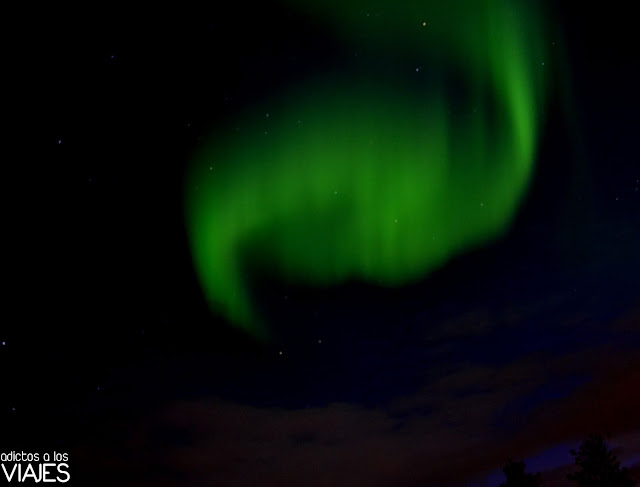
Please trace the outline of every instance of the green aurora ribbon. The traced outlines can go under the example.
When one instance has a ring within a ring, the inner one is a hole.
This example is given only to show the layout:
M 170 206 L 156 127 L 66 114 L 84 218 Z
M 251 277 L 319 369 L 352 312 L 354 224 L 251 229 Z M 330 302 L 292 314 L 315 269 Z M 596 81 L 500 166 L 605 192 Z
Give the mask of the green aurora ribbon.
M 212 309 L 257 338 L 267 338 L 270 334 L 255 305 L 248 286 L 251 265 L 262 265 L 286 282 L 327 286 L 353 278 L 392 287 L 421 279 L 453 256 L 496 239 L 508 229 L 532 175 L 545 98 L 545 30 L 541 14 L 524 2 L 499 0 L 430 2 L 385 2 L 369 12 L 364 1 L 297 3 L 292 6 L 330 31 L 347 50 L 366 49 L 378 63 L 378 68 L 345 67 L 301 81 L 239 115 L 226 129 L 217 131 L 192 162 L 185 179 L 186 220 L 195 268 Z

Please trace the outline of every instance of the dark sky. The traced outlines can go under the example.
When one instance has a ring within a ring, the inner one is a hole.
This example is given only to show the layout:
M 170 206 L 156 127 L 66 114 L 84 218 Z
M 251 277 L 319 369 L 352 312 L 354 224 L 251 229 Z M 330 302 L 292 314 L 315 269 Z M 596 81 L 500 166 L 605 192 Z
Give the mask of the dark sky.
M 0 402 L 0 451 L 67 451 L 74 485 L 171 486 L 328 485 L 395 486 L 498 485 L 506 458 L 523 459 L 551 485 L 561 485 L 571 458 L 568 452 L 591 432 L 610 433 L 615 453 L 640 476 L 640 231 L 639 70 L 637 18 L 625 2 L 579 5 L 556 1 L 550 6 L 563 34 L 567 55 L 550 60 L 555 86 L 542 132 L 534 181 L 510 232 L 496 243 L 458 257 L 417 284 L 387 290 L 356 282 L 324 288 L 291 286 L 271 275 L 255 280 L 256 294 L 274 330 L 274 341 L 264 345 L 235 330 L 209 311 L 192 267 L 183 218 L 182 176 L 188 160 L 216 123 L 312 72 L 343 63 L 341 46 L 326 29 L 277 4 L 139 11 L 116 6 L 7 12 L 3 60 L 10 143 L 3 158 L 5 211 L 4 314 L 0 326 L 0 368 L 3 380 Z

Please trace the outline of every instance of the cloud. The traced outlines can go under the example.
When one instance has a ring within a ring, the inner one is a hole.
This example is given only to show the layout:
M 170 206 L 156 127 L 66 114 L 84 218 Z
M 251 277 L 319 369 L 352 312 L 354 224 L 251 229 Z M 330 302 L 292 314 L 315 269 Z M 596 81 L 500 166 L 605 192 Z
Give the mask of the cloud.
M 167 478 L 182 479 L 176 485 L 267 486 L 276 485 L 337 486 L 356 485 L 379 486 L 407 486 L 429 483 L 433 485 L 454 485 L 480 478 L 501 465 L 509 457 L 526 458 L 559 443 L 578 442 L 590 431 L 608 431 L 621 439 L 624 433 L 640 430 L 639 400 L 640 362 L 607 354 L 587 362 L 593 351 L 552 359 L 535 355 L 518 361 L 507 367 L 465 366 L 449 371 L 414 395 L 394 400 L 385 408 L 371 409 L 352 404 L 334 403 L 323 407 L 299 409 L 262 408 L 214 398 L 169 403 L 137 431 L 138 447 L 153 454 L 153 461 L 164 466 L 170 474 Z M 508 407 L 551 379 L 552 374 L 568 374 L 585 362 L 595 375 L 592 381 L 564 397 L 541 404 L 514 426 L 513 419 L 519 412 Z M 627 456 L 640 452 L 636 435 L 630 434 L 619 441 L 620 452 Z M 153 439 L 173 436 L 183 440 L 158 446 Z
M 119 478 L 119 485 L 171 487 L 215 485 L 224 487 L 303 485 L 308 487 L 373 486 L 414 487 L 418 485 L 478 485 L 491 473 L 499 472 L 507 458 L 528 459 L 550 479 L 563 477 L 569 468 L 565 445 L 577 446 L 590 432 L 612 433 L 619 458 L 632 460 L 640 455 L 640 362 L 634 350 L 625 352 L 607 344 L 562 354 L 533 353 L 508 363 L 488 364 L 457 357 L 433 366 L 422 375 L 423 385 L 417 392 L 390 399 L 384 406 L 370 408 L 357 404 L 334 402 L 323 407 L 291 408 L 261 407 L 218 397 L 204 397 L 187 400 L 168 400 L 152 414 L 128 424 L 114 421 L 110 442 L 84 444 L 80 458 L 93 470 L 127 473 Z M 489 313 L 481 312 L 442 324 L 436 335 L 462 329 L 473 335 L 492 329 Z M 481 325 L 463 326 L 477 319 Z M 114 485 L 111 477 L 104 485 Z M 129 485 L 124 478 L 134 479 Z

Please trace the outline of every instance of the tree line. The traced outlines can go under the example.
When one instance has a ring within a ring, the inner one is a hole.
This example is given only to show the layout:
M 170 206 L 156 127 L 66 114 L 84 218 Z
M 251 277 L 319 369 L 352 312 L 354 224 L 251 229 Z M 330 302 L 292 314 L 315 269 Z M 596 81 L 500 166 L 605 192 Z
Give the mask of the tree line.
M 639 484 L 632 478 L 628 469 L 620 466 L 620 462 L 609 448 L 602 434 L 592 434 L 581 444 L 577 450 L 569 450 L 573 457 L 576 469 L 574 472 L 567 474 L 567 479 L 579 487 L 634 487 Z M 533 474 L 526 472 L 525 462 L 509 460 L 503 469 L 507 481 L 500 483 L 500 487 L 541 487 L 540 473 Z

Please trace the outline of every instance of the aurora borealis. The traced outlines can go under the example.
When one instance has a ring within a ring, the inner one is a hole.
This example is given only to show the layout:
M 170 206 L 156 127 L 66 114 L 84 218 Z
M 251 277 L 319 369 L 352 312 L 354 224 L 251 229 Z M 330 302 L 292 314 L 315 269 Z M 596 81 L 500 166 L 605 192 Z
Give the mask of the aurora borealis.
M 505 482 L 505 461 L 520 461 L 547 486 L 569 487 L 575 459 L 568 453 L 593 433 L 610 433 L 613 454 L 640 482 L 640 144 L 640 72 L 637 15 L 631 2 L 514 1 L 266 0 L 262 2 L 204 2 L 146 6 L 89 3 L 82 8 L 16 3 L 8 4 L 4 55 L 9 153 L 4 162 L 4 315 L 0 327 L 0 453 L 67 453 L 71 486 L 118 487 L 497 487 Z M 16 462 L 2 461 L 9 474 Z
M 536 156 L 538 132 L 544 118 L 545 84 L 542 16 L 522 2 L 441 2 L 406 2 L 400 9 L 385 4 L 370 12 L 364 3 L 330 3 L 319 7 L 295 5 L 332 32 L 346 52 L 362 46 L 380 54 L 374 67 L 342 65 L 328 72 L 317 72 L 249 107 L 218 126 L 189 169 L 185 186 L 186 216 L 194 263 L 204 292 L 213 310 L 257 337 L 270 335 L 253 303 L 249 283 L 253 266 L 268 270 L 282 280 L 324 286 L 355 279 L 385 286 L 397 286 L 420 279 L 455 255 L 481 245 L 506 232 L 527 189 Z M 398 69 L 404 60 L 420 60 L 414 69 Z

